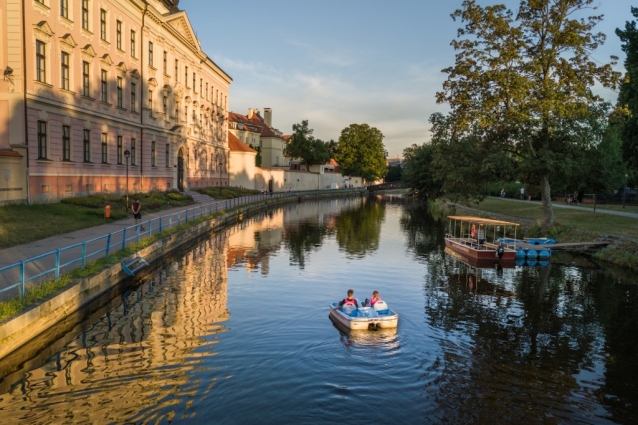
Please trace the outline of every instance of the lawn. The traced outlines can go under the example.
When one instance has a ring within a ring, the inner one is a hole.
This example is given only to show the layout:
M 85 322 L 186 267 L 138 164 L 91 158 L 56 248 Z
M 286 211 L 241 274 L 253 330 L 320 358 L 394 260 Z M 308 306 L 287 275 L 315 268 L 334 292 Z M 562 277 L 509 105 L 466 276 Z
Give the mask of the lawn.
M 576 229 L 595 232 L 603 234 L 608 234 L 638 238 L 638 219 L 616 216 L 598 212 L 594 214 L 592 209 L 592 212 L 558 208 L 554 208 L 555 220 L 558 224 L 572 227 Z M 541 205 L 537 203 L 512 202 L 504 200 L 487 198 L 477 206 L 471 207 L 481 210 L 494 213 L 504 214 L 509 216 L 535 220 L 542 220 L 543 216 Z
M 217 187 L 206 187 L 197 189 L 197 192 L 207 195 L 215 199 L 229 199 L 246 196 L 253 195 L 260 193 L 259 191 L 255 190 L 241 188 L 235 187 L 225 187 L 219 186 Z
M 62 203 L 29 205 L 9 205 L 0 207 L 0 249 L 27 243 L 56 235 L 104 224 L 104 205 L 111 205 L 111 220 L 127 218 L 125 197 L 110 195 L 94 195 L 94 196 L 70 198 L 64 199 Z M 149 212 L 193 204 L 192 198 L 173 192 L 153 192 L 142 194 L 136 194 L 143 206 L 145 212 Z M 128 201 L 133 202 L 133 195 Z

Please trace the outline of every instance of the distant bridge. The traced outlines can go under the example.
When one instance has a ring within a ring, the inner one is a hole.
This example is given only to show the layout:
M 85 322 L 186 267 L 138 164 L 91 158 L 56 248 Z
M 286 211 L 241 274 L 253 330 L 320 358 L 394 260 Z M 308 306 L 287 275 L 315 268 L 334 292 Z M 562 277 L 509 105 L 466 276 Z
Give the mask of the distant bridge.
M 367 186 L 368 193 L 369 192 L 373 192 L 382 190 L 397 189 L 402 188 L 402 182 L 398 181 L 400 182 L 389 182 L 375 185 Z

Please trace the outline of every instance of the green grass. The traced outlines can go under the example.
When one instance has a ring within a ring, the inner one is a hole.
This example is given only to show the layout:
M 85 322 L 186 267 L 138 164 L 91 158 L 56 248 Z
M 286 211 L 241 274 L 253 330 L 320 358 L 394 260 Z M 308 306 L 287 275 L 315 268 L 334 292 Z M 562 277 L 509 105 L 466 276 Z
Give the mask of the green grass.
M 609 234 L 634 238 L 638 238 L 638 219 L 616 216 L 613 215 L 568 209 L 554 208 L 555 220 L 557 224 L 576 230 L 588 232 L 595 232 L 601 234 Z M 542 209 L 540 203 L 526 203 L 505 201 L 498 199 L 487 198 L 477 206 L 472 207 L 487 212 L 503 214 L 514 217 L 542 221 L 543 217 Z
M 61 203 L 29 205 L 9 205 L 0 207 L 0 249 L 7 248 L 45 238 L 103 224 L 106 222 L 103 217 L 104 205 L 111 205 L 111 220 L 127 218 L 125 197 L 110 195 L 94 195 L 94 196 L 70 198 L 64 199 Z M 144 213 L 193 204 L 192 198 L 172 192 L 152 192 L 144 194 L 137 194 L 129 198 L 131 204 L 135 197 L 139 197 Z
M 197 192 L 207 195 L 216 199 L 229 199 L 251 195 L 260 193 L 259 191 L 234 187 L 224 187 L 221 186 L 217 187 L 206 187 L 197 189 Z

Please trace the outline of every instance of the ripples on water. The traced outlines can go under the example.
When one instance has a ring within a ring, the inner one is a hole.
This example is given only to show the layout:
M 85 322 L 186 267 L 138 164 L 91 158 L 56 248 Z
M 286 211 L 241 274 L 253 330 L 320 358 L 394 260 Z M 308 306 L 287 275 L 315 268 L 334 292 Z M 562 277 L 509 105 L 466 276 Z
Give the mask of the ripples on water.
M 0 383 L 0 422 L 33 424 L 54 423 L 365 423 L 637 423 L 638 394 L 637 291 L 618 270 L 602 271 L 556 258 L 551 267 L 476 271 L 443 251 L 446 220 L 398 197 L 373 200 L 343 200 L 291 205 L 251 219 L 169 261 L 127 294 L 108 312 L 55 354 L 21 376 L 12 375 Z M 375 289 L 401 316 L 398 330 L 343 332 L 328 319 L 328 303 L 344 297 L 350 286 L 362 300 Z

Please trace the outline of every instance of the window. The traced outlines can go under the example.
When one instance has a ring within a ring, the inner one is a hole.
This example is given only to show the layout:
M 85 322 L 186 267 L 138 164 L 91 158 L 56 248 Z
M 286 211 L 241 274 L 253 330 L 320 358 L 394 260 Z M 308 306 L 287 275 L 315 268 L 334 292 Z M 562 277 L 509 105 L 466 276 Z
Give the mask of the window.
M 156 164 L 156 160 L 155 162 L 156 156 L 156 142 L 154 141 L 152 141 L 151 146 L 151 166 L 153 166 L 153 168 Z
M 101 9 L 100 10 L 100 38 L 105 41 L 106 41 L 106 19 L 107 14 L 105 10 Z
M 180 102 L 178 101 L 176 101 L 175 104 L 175 118 L 177 119 L 179 115 L 180 106 Z
M 102 132 L 101 137 L 101 151 L 102 163 L 104 164 L 108 163 L 107 148 L 108 150 L 107 139 L 107 134 Z
M 166 116 L 167 114 L 168 100 L 167 96 L 163 96 L 163 112 Z
M 164 74 L 168 75 L 167 66 L 168 59 L 167 57 L 167 53 L 165 50 L 163 53 L 163 70 Z
M 62 125 L 62 139 L 63 161 L 71 161 L 71 145 L 70 140 L 71 126 Z
M 47 122 L 43 121 L 38 121 L 37 124 L 38 146 L 38 159 L 47 159 Z
M 184 115 L 185 115 L 184 117 L 184 121 L 187 122 L 188 122 L 188 106 L 189 105 L 185 104 Z
M 60 0 L 60 15 L 63 17 L 68 19 L 68 0 Z
M 188 66 L 185 66 L 185 75 L 184 84 L 185 84 L 187 88 L 188 86 Z
M 123 140 L 122 136 L 117 136 L 117 164 L 122 164 L 123 154 Z
M 108 98 L 107 71 L 105 70 L 101 70 L 101 82 L 100 86 L 101 98 L 101 102 L 107 103 Z
M 149 66 L 154 67 L 153 60 L 153 43 L 151 42 L 149 42 L 148 47 L 148 56 Z
M 165 153 L 165 161 L 166 167 L 170 167 L 170 144 L 166 144 Z
M 193 79 L 192 84 L 193 82 L 192 87 L 194 91 L 196 88 L 196 74 L 197 73 L 193 72 Z
M 69 59 L 70 55 L 65 52 L 61 52 L 61 88 L 65 90 L 69 90 Z
M 122 50 L 122 22 L 118 20 L 116 22 L 116 45 L 117 49 Z
M 117 77 L 117 107 L 122 108 L 123 108 L 123 80 L 121 77 Z
M 207 81 L 206 86 L 206 90 L 205 97 L 207 101 L 209 100 L 208 91 L 209 87 L 209 83 Z
M 131 30 L 131 38 L 130 42 L 131 46 L 130 45 L 131 53 L 131 57 L 136 58 L 136 32 L 133 30 Z
M 174 72 L 175 80 L 177 83 L 178 79 L 179 63 L 180 62 L 176 59 L 175 59 L 174 64 Z
M 90 153 L 90 130 L 85 129 L 83 133 L 83 155 L 84 159 L 83 160 L 88 163 L 91 162 Z
M 89 0 L 82 0 L 82 28 L 88 31 L 89 29 Z
M 82 70 L 83 79 L 82 88 L 83 86 L 82 94 L 83 96 L 90 97 L 90 66 L 89 62 L 83 61 L 83 65 Z
M 199 91 L 202 95 L 203 93 L 203 79 L 200 78 L 200 86 Z
M 152 111 L 153 101 L 152 103 L 153 91 L 151 90 L 149 90 L 148 95 L 148 109 L 150 110 L 150 114 L 152 117 Z
M 45 43 L 38 40 L 36 42 L 36 75 L 37 81 L 45 83 L 46 81 L 46 77 L 45 73 L 46 69 Z
M 130 151 L 131 157 L 130 155 L 131 161 L 131 165 L 136 165 L 136 139 L 131 139 L 131 147 Z
M 131 109 L 133 112 L 137 112 L 136 99 L 136 83 L 131 83 Z

